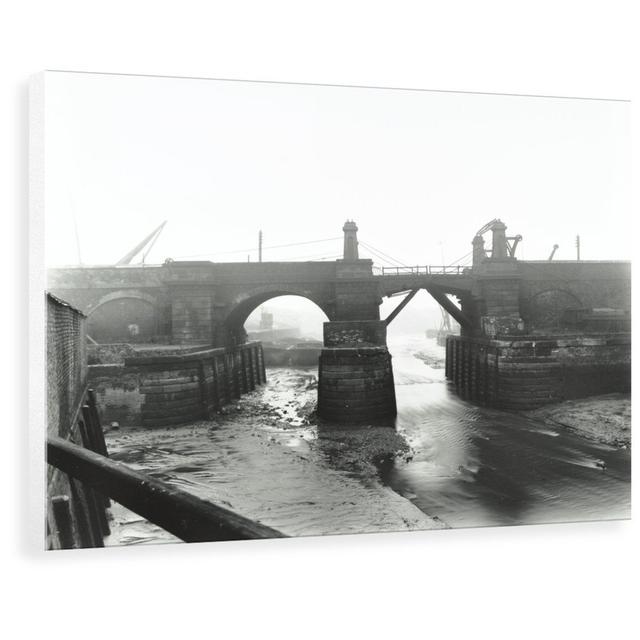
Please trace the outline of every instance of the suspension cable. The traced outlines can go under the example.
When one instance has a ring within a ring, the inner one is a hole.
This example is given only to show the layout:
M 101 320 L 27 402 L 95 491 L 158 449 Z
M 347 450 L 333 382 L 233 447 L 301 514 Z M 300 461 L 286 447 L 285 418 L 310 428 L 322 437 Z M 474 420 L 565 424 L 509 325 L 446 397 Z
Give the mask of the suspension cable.
M 203 257 L 209 256 L 226 255 L 238 253 L 244 253 L 257 250 L 256 246 L 253 247 L 237 250 L 198 254 L 178 256 L 173 259 L 179 259 Z M 272 245 L 263 247 L 263 250 L 268 249 L 284 248 L 297 246 L 314 244 L 331 241 L 340 240 L 342 237 L 334 237 L 332 238 L 328 238 L 317 240 L 284 244 L 278 245 Z
M 382 256 L 392 263 L 397 263 L 397 266 L 407 266 L 403 261 L 398 260 L 376 248 L 361 240 L 358 242 L 371 251 L 373 251 L 381 256 Z
M 471 256 L 473 252 L 473 250 L 455 260 L 446 266 L 453 266 L 462 264 L 462 262 Z
M 374 264 L 376 261 L 380 261 L 380 266 L 388 265 L 397 266 L 391 262 L 387 259 L 383 257 L 372 249 L 363 245 L 360 241 L 360 243 L 365 249 L 365 254 L 369 254 L 370 256 L 374 258 Z
M 302 261 L 331 259 L 335 259 L 343 256 L 340 254 L 328 255 L 325 253 L 321 254 L 296 256 L 287 258 L 287 261 Z

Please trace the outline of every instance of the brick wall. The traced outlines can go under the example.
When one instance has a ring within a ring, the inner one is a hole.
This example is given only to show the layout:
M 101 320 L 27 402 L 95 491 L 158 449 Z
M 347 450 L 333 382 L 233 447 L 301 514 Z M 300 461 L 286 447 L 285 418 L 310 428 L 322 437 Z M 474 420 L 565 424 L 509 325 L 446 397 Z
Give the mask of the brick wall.
M 47 341 L 47 434 L 69 437 L 74 418 L 81 403 L 87 382 L 86 317 L 80 312 L 65 302 L 47 293 L 47 317 L 46 321 Z
M 79 429 L 79 420 L 83 419 L 80 409 L 87 401 L 87 387 L 88 373 L 86 343 L 86 316 L 62 300 L 47 293 L 46 302 L 47 400 L 47 434 L 60 437 L 85 447 L 86 435 Z M 89 489 L 52 466 L 47 466 L 46 549 L 55 549 L 103 546 L 103 537 L 109 529 L 101 524 L 99 509 L 104 511 L 105 503 Z

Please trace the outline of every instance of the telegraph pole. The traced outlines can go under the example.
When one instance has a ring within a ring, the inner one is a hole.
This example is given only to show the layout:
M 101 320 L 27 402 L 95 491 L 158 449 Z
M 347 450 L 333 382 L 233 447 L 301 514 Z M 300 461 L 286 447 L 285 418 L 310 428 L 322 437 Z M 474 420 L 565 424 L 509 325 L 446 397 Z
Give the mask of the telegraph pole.
M 577 260 L 580 261 L 580 237 L 578 234 L 576 237 L 576 244 L 577 256 Z
M 262 230 L 259 230 L 259 246 L 258 261 L 262 263 L 262 252 L 263 238 L 263 234 Z
M 78 264 L 81 265 L 83 264 L 81 254 L 79 235 L 75 213 L 73 213 L 73 221 L 75 236 L 77 252 L 78 260 Z

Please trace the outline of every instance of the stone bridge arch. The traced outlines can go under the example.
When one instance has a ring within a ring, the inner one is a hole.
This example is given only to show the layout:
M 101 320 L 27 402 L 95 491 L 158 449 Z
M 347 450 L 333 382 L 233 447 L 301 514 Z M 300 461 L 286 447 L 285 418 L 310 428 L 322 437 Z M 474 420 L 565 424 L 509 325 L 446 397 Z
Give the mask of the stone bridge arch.
M 86 308 L 86 313 L 88 317 L 87 330 L 90 337 L 100 343 L 117 342 L 147 342 L 154 341 L 158 334 L 161 321 L 159 310 L 159 303 L 156 297 L 141 291 L 123 289 L 110 292 L 102 296 Z
M 583 303 L 574 292 L 563 288 L 547 288 L 535 293 L 521 303 L 520 307 L 522 316 L 529 330 L 535 330 L 539 328 L 550 330 L 561 328 L 565 320 L 565 313 L 569 310 L 579 309 L 583 307 Z
M 285 296 L 294 296 L 306 299 L 322 310 L 328 321 L 334 318 L 334 306 L 330 300 L 318 292 L 313 292 L 306 288 L 291 286 L 280 286 L 276 287 L 272 286 L 259 287 L 243 293 L 234 298 L 230 305 L 223 322 L 226 330 L 240 339 L 244 334 L 243 326 L 249 316 L 262 304 L 274 298 Z
M 125 289 L 119 289 L 105 294 L 88 304 L 85 310 L 85 313 L 88 317 L 103 305 L 113 301 L 127 298 L 136 299 L 147 302 L 154 307 L 158 307 L 158 301 L 157 297 L 148 293 L 139 290 Z

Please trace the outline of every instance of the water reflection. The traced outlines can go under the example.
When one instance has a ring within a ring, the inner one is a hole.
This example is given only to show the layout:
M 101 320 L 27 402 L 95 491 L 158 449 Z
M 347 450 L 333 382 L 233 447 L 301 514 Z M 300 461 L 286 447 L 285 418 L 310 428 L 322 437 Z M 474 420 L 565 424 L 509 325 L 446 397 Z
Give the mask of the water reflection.
M 473 406 L 457 398 L 447 384 L 441 369 L 432 369 L 412 356 L 416 349 L 425 350 L 424 341 L 391 343 L 396 376 L 405 381 L 397 386 L 398 408 L 398 430 L 407 438 L 415 452 L 415 458 L 407 462 L 398 461 L 382 470 L 382 479 L 428 514 L 437 516 L 453 527 L 556 522 L 626 518 L 630 516 L 630 455 L 628 451 L 590 442 L 568 431 L 551 429 L 521 416 Z M 434 343 L 425 348 L 435 350 L 439 349 Z

